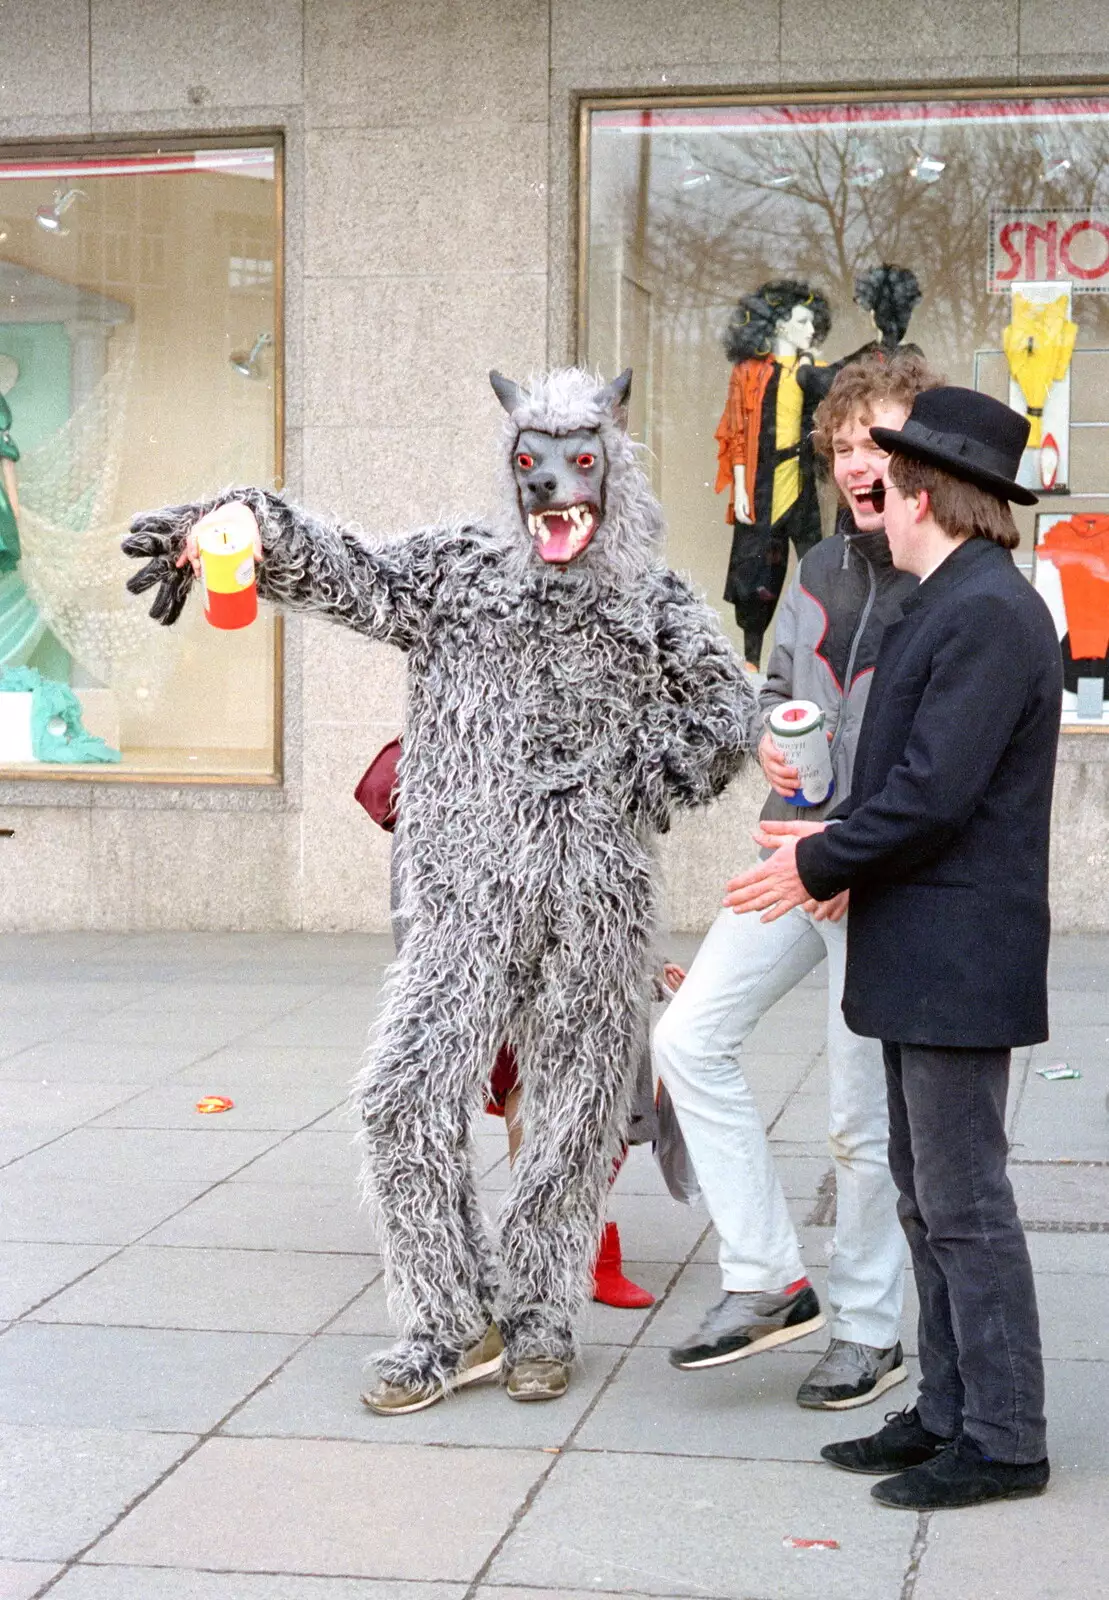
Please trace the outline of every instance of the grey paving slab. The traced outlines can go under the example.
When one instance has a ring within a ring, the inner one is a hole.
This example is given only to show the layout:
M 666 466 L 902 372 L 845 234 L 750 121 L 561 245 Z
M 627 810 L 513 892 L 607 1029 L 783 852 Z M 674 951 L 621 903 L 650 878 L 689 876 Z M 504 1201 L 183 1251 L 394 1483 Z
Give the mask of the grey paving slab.
M 125 1430 L 141 1428 L 157 1431 L 204 1433 L 283 1361 L 299 1341 L 279 1335 L 46 1325 L 23 1322 L 9 1327 L 0 1340 L 0 1421 L 24 1425 Z
M 147 1232 L 204 1191 L 205 1183 L 133 1181 L 121 1183 L 101 1183 L 88 1178 L 66 1182 L 27 1179 L 16 1165 L 0 1173 L 0 1231 L 11 1241 L 110 1244 L 126 1244 Z
M 44 1076 L 31 1083 L 20 1081 L 0 1081 L 0 1125 L 10 1129 L 44 1128 L 50 1130 L 68 1130 L 87 1122 L 136 1095 L 138 1091 L 133 1083 L 114 1081 L 70 1081 L 68 1077 Z
M 99 1182 L 124 1184 L 156 1175 L 162 1181 L 211 1183 L 227 1177 L 273 1145 L 281 1137 L 280 1132 L 216 1131 L 209 1127 L 193 1129 L 97 1128 L 81 1128 L 22 1159 L 16 1171 L 26 1181 L 68 1180 L 81 1173 L 96 1173 Z M 198 1122 L 214 1120 L 197 1117 Z
M 352 1128 L 331 1130 L 308 1130 L 296 1133 L 246 1168 L 241 1176 L 247 1182 L 300 1185 L 326 1183 L 354 1185 L 358 1174 L 361 1157 Z
M 0 1243 L 0 1320 L 14 1319 L 22 1315 L 32 1307 L 102 1261 L 113 1247 L 31 1243 Z
M 829 1116 L 827 1094 L 821 1093 L 799 1093 L 790 1098 L 781 1113 L 771 1125 L 774 1138 L 781 1140 L 811 1142 L 826 1136 Z
M 463 1584 L 384 1582 L 370 1579 L 318 1578 L 296 1575 L 172 1571 L 138 1567 L 100 1567 L 82 1564 L 71 1569 L 51 1593 L 55 1600 L 463 1600 L 467 1587 Z
M 298 1009 L 279 1019 L 243 1032 L 242 1042 L 253 1047 L 272 1045 L 289 1047 L 298 1045 L 344 1047 L 360 1050 L 365 1047 L 374 1014 L 373 1007 L 365 1008 L 361 1001 L 348 1001 L 344 1005 L 315 1002 Z
M 210 1053 L 210 1046 L 186 1042 L 171 1044 L 156 1041 L 136 1044 L 108 1043 L 65 1037 L 39 1044 L 0 1061 L 0 1080 L 7 1082 L 33 1082 L 63 1076 L 70 1083 L 110 1079 L 115 1082 L 142 1085 L 160 1081 Z
M 377 1247 L 371 1218 L 361 1207 L 353 1184 L 280 1185 L 243 1182 L 223 1185 L 210 1191 L 151 1234 L 148 1243 L 268 1250 L 293 1250 L 372 1254 Z
M 269 981 L 224 983 L 186 978 L 179 982 L 159 984 L 142 996 L 127 1002 L 128 1015 L 155 1011 L 163 1015 L 185 1013 L 201 1018 L 210 1013 L 270 1018 L 285 1014 L 328 993 L 328 986 L 319 980 L 318 972 L 304 974 L 304 982 L 298 985 Z
M 98 1547 L 99 1558 L 118 1563 L 369 1577 L 467 1581 L 477 1573 L 550 1458 L 540 1452 L 507 1450 L 457 1450 L 313 1440 L 216 1438 L 210 1441 L 139 1506 Z
M 884 1411 L 913 1404 L 917 1370 L 909 1381 L 890 1391 L 876 1405 L 846 1413 L 812 1413 L 795 1405 L 796 1391 L 813 1364 L 814 1354 L 794 1354 L 800 1345 L 777 1351 L 721 1367 L 686 1373 L 671 1367 L 663 1347 L 640 1347 L 631 1351 L 574 1442 L 581 1450 L 818 1462 L 820 1445 L 836 1439 L 853 1438 L 881 1427 Z
M 1106 1073 L 1098 1067 L 1091 1071 L 1088 1064 L 1080 1080 L 1043 1080 L 1034 1070 L 1029 1074 L 1013 1128 L 1013 1157 L 1018 1160 L 1088 1159 L 1109 1162 L 1109 1113 L 1106 1109 Z M 1047 1053 L 1034 1065 L 1053 1064 L 1070 1058 Z M 1070 1064 L 1083 1071 L 1078 1060 L 1071 1060 Z
M 0 1168 L 8 1165 L 57 1136 L 57 1130 L 41 1128 L 0 1132 Z
M 133 973 L 113 981 L 89 981 L 77 976 L 59 977 L 44 981 L 24 976 L 17 980 L 0 982 L 0 1016 L 41 1012 L 54 1018 L 57 1031 L 65 1031 L 70 1025 L 68 1018 L 75 1012 L 87 1013 L 116 1011 L 141 1002 L 154 992 L 155 986 L 146 981 L 136 981 Z
M 607 1216 L 619 1226 L 624 1252 L 631 1260 L 673 1262 L 682 1261 L 694 1248 L 708 1223 L 708 1215 L 701 1206 L 683 1207 L 666 1197 L 614 1193 L 609 1200 Z
M 1109 1276 L 1109 1233 L 1065 1233 L 1025 1231 L 1034 1271 L 1037 1275 L 1045 1272 L 1058 1273 L 1074 1273 L 1087 1276 Z
M 237 1011 L 196 1017 L 187 1013 L 169 1014 L 159 1010 L 146 1010 L 134 1013 L 117 1012 L 97 1017 L 91 1025 L 63 1030 L 55 1028 L 50 1036 L 107 1047 L 143 1045 L 159 1047 L 190 1046 L 198 1054 L 224 1046 L 250 1030 L 252 1019 Z
M 36 1322 L 79 1323 L 253 1332 L 308 1333 L 322 1326 L 381 1270 L 376 1258 L 310 1253 L 191 1249 L 133 1246 L 34 1313 Z
M 55 1563 L 0 1561 L 0 1600 L 30 1600 L 48 1580 L 63 1569 Z
M 212 1074 L 225 1075 L 262 1086 L 273 1086 L 288 1082 L 300 1084 L 321 1082 L 336 1085 L 345 1095 L 357 1069 L 360 1049 L 349 1045 L 337 1046 L 293 1045 L 287 1046 L 233 1044 L 212 1052 L 195 1065 L 188 1065 L 176 1074 L 177 1082 L 194 1084 L 207 1083 Z
M 916 1528 L 916 1516 L 884 1513 L 856 1478 L 808 1464 L 684 1459 L 676 1472 L 672 1457 L 569 1454 L 558 1460 L 549 1479 L 491 1567 L 491 1583 L 544 1586 L 555 1572 L 566 1588 L 722 1597 L 726 1600 L 891 1600 L 901 1592 Z M 786 1549 L 782 1542 L 789 1537 L 838 1540 L 837 1551 Z
M 156 1129 L 203 1127 L 206 1132 L 257 1130 L 293 1131 L 315 1121 L 337 1106 L 345 1097 L 344 1088 L 322 1081 L 263 1083 L 231 1073 L 214 1070 L 205 1075 L 212 1088 L 201 1091 L 198 1085 L 178 1080 L 163 1084 L 134 1096 L 95 1119 L 95 1127 L 126 1127 Z M 206 1115 L 196 1109 L 201 1093 L 218 1094 L 234 1101 L 231 1111 Z
M 1037 1166 L 1016 1164 L 1011 1169 L 1011 1177 L 1021 1217 L 1026 1223 L 1049 1222 L 1081 1225 L 1093 1222 L 1109 1226 L 1109 1166 L 1073 1165 L 1056 1164 Z
M 0 1426 L 0 1558 L 12 1561 L 64 1562 L 97 1537 L 135 1497 L 144 1491 L 193 1445 L 194 1439 L 186 1435 L 118 1429 L 107 1433 L 89 1429 Z
M 342 1438 L 392 1444 L 431 1444 L 546 1449 L 562 1446 L 623 1353 L 617 1347 L 585 1346 L 566 1397 L 556 1403 L 527 1405 L 511 1401 L 497 1381 L 471 1386 L 433 1407 L 406 1417 L 382 1418 L 367 1410 L 358 1397 L 365 1384 L 367 1358 L 385 1342 L 321 1335 L 304 1350 L 226 1426 L 229 1435 Z
M 1040 1498 L 994 1505 L 931 1520 L 913 1600 L 1013 1600 L 1016 1596 L 1037 1600 L 1073 1600 L 1098 1593 L 1104 1585 L 1105 1476 L 1054 1472 L 1048 1491 Z
M 1045 1364 L 1049 1454 L 1054 1468 L 1109 1473 L 1109 1370 L 1104 1363 L 1048 1359 Z

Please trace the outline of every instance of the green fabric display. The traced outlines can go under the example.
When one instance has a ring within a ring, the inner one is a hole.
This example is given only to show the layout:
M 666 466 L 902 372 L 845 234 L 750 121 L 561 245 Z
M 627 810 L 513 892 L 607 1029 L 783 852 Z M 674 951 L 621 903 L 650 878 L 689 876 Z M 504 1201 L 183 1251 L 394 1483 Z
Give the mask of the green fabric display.
M 18 527 L 14 511 L 2 474 L 0 474 L 0 573 L 12 572 L 21 560 L 21 550 Z M 0 394 L 0 457 L 16 462 L 20 459 L 20 453 L 10 433 L 12 415 L 6 399 Z
M 33 752 L 37 760 L 60 763 L 121 762 L 121 752 L 112 748 L 102 739 L 88 733 L 82 725 L 80 702 L 67 685 L 44 677 L 34 668 L 14 667 L 0 671 L 0 692 L 31 692 L 33 696 L 31 710 L 31 735 Z

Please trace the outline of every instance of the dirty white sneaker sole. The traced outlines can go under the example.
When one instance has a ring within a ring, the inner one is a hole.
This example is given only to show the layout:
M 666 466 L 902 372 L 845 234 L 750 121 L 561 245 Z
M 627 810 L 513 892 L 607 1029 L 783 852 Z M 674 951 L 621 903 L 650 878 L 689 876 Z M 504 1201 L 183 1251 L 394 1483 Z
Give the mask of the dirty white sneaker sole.
M 840 1400 L 827 1401 L 818 1406 L 806 1406 L 805 1409 L 840 1411 L 852 1409 L 871 1403 L 889 1389 L 906 1380 L 909 1376 L 907 1367 L 902 1363 L 879 1378 L 873 1387 L 864 1394 Z

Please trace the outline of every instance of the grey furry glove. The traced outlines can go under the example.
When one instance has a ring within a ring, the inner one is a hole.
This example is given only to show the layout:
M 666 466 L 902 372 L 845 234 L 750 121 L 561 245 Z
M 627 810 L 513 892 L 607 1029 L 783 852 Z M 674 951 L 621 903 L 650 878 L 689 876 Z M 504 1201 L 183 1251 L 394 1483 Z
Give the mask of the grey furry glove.
M 260 520 L 266 498 L 263 492 L 250 489 L 235 489 L 200 502 L 166 507 L 138 514 L 131 523 L 129 536 L 122 541 L 121 548 L 125 555 L 139 559 L 147 558 L 146 564 L 127 580 L 126 587 L 131 594 L 141 594 L 157 585 L 158 591 L 150 608 L 150 616 L 164 626 L 173 625 L 181 615 L 195 580 L 191 566 L 187 563 L 179 567 L 175 564 L 185 549 L 189 532 L 200 519 L 211 511 L 234 500 L 244 501 Z

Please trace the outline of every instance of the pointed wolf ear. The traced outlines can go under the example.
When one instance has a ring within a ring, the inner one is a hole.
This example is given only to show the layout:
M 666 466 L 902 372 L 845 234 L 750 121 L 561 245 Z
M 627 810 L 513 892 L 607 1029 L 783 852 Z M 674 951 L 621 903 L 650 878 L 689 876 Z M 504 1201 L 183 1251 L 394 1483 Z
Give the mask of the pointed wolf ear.
M 630 391 L 633 373 L 633 369 L 629 367 L 599 391 L 595 398 L 598 404 L 614 416 L 622 420 Z
M 491 370 L 489 374 L 490 383 L 502 406 L 509 415 L 513 414 L 522 401 L 528 398 L 527 391 L 512 380 L 505 377 L 496 370 Z

